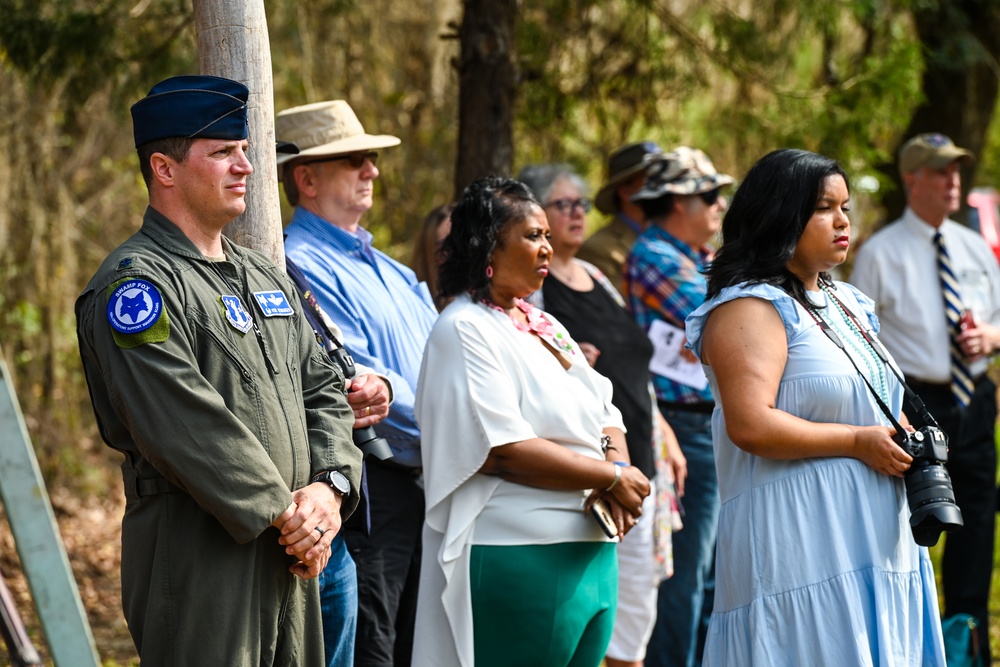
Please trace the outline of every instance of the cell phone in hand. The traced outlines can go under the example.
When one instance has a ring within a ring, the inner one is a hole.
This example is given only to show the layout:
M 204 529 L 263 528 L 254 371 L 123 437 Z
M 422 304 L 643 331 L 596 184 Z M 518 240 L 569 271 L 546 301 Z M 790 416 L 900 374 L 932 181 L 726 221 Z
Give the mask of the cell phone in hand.
M 590 510 L 593 515 L 605 534 L 610 538 L 618 537 L 618 529 L 616 525 L 609 501 L 605 498 L 598 498 L 592 505 Z

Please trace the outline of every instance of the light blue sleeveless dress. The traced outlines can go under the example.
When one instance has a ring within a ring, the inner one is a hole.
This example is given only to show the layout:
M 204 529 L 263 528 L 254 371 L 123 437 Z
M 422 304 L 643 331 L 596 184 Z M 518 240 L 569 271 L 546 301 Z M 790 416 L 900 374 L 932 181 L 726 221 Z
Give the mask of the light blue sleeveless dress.
M 717 546 L 715 606 L 708 632 L 703 666 L 770 667 L 945 666 L 934 573 L 927 551 L 913 542 L 903 480 L 879 474 L 857 459 L 833 457 L 784 460 L 761 458 L 738 448 L 728 437 L 714 373 L 705 367 L 717 405 L 712 422 L 716 463 L 722 504 Z M 704 322 L 714 308 L 736 298 L 755 297 L 771 302 L 782 318 L 788 342 L 788 358 L 777 395 L 776 408 L 810 421 L 864 425 L 888 423 L 846 354 L 825 336 L 810 314 L 784 291 L 769 285 L 739 285 L 725 289 L 686 318 L 687 335 L 694 352 L 700 356 Z M 837 283 L 834 293 L 871 331 L 879 331 L 872 301 L 848 284 Z M 898 380 L 887 372 L 888 404 L 897 416 L 904 396 Z M 813 292 L 817 305 L 826 302 L 825 294 Z M 828 323 L 832 318 L 831 307 L 822 311 Z

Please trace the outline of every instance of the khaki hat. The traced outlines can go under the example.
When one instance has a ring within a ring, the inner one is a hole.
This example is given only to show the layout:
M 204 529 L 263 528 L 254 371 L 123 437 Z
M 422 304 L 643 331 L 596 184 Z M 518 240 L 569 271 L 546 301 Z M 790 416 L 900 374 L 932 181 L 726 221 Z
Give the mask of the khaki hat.
M 709 158 L 702 150 L 681 146 L 657 159 L 651 160 L 646 168 L 646 176 L 643 188 L 632 196 L 633 201 L 658 199 L 666 195 L 692 195 L 710 191 L 734 183 L 733 177 L 718 172 Z
M 934 169 L 942 168 L 955 161 L 959 160 L 966 164 L 972 162 L 975 158 L 972 152 L 956 146 L 949 137 L 939 133 L 924 133 L 916 136 L 907 141 L 900 149 L 899 158 L 899 168 L 901 174 L 910 173 L 924 166 Z
M 661 147 L 650 141 L 626 145 L 618 149 L 609 156 L 608 163 L 608 178 L 597 194 L 594 201 L 596 208 L 606 214 L 615 214 L 615 191 L 619 185 L 644 169 L 646 157 L 650 155 L 660 155 L 664 152 Z
M 276 159 L 279 166 L 291 160 L 311 156 L 332 156 L 396 146 L 401 143 L 399 138 L 389 135 L 368 135 L 346 100 L 337 100 L 316 103 L 290 108 L 277 114 L 275 136 L 277 141 L 295 143 L 300 149 L 298 154 L 279 154 Z

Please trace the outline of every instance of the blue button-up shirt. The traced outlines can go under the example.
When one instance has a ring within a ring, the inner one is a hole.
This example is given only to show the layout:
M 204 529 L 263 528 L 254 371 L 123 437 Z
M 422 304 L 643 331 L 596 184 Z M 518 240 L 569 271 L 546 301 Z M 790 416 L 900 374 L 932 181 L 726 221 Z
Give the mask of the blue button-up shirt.
M 654 223 L 639 236 L 627 260 L 624 273 L 627 304 L 635 319 L 647 332 L 654 321 L 662 320 L 683 330 L 686 317 L 704 302 L 707 291 L 707 281 L 702 272 L 708 258 L 707 251 L 693 249 Z M 666 402 L 691 403 L 712 401 L 710 388 L 699 390 L 658 375 L 653 375 L 653 383 L 658 399 Z
M 372 247 L 372 235 L 362 227 L 351 233 L 302 208 L 296 208 L 291 222 L 286 228 L 285 252 L 306 275 L 320 306 L 341 329 L 344 336 L 343 344 L 356 361 L 389 378 L 393 386 L 394 398 L 388 417 L 375 427 L 378 434 L 386 439 L 393 450 L 397 464 L 420 466 L 419 431 L 414 414 L 415 391 L 424 348 L 437 314 L 426 283 L 418 282 L 413 271 Z

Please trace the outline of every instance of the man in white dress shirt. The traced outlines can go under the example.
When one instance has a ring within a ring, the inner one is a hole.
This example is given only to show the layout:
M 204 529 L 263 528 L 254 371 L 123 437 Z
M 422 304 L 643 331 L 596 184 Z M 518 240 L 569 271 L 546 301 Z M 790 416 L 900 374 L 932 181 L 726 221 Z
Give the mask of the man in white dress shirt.
M 982 237 L 947 216 L 959 209 L 961 192 L 959 165 L 973 159 L 972 153 L 956 146 L 942 134 L 921 134 L 907 141 L 900 150 L 899 164 L 908 200 L 903 216 L 873 235 L 858 251 L 850 282 L 876 301 L 881 327 L 880 339 L 895 357 L 910 386 L 918 393 L 950 439 L 949 468 L 957 502 L 963 514 L 964 527 L 947 535 L 942 565 L 945 616 L 967 612 L 979 621 L 980 646 L 990 664 L 987 609 L 992 570 L 996 503 L 994 428 L 997 414 L 995 385 L 985 376 L 988 359 L 1000 349 L 1000 268 Z M 938 268 L 939 259 L 936 238 L 939 233 L 949 256 L 965 315 L 960 333 L 950 328 Z M 973 382 L 967 407 L 952 392 L 951 335 L 961 362 Z M 907 415 L 919 428 L 921 420 L 909 409 Z

